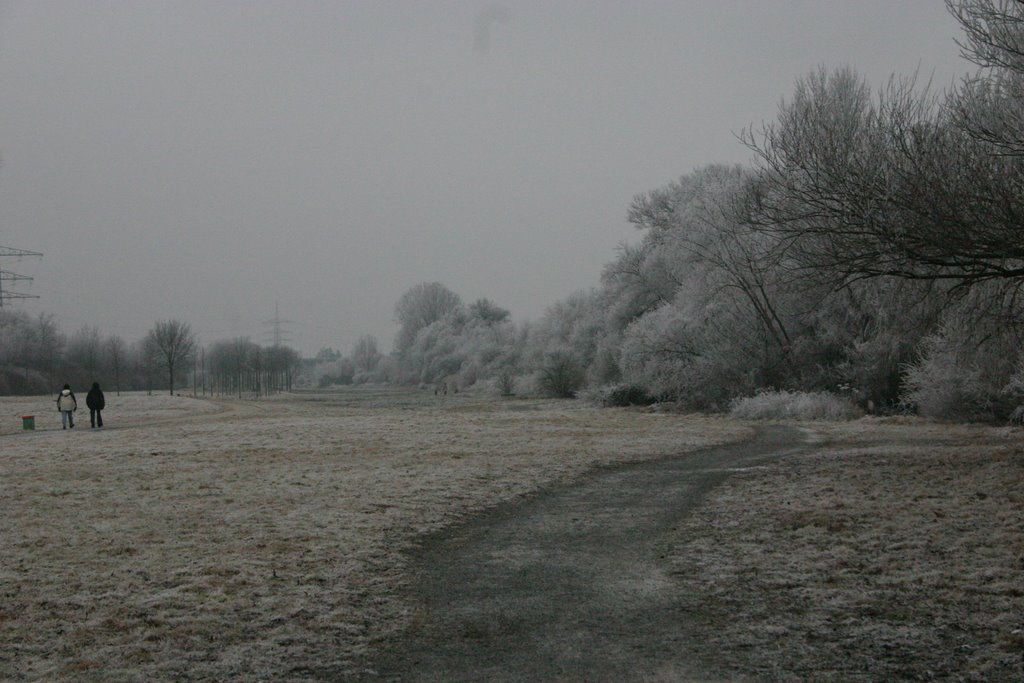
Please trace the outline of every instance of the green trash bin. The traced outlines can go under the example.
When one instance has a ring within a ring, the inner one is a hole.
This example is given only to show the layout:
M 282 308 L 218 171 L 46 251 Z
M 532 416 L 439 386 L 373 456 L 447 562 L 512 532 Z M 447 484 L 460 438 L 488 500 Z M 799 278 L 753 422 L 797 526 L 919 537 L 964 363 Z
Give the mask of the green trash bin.
M 24 430 L 34 430 L 35 426 L 34 415 L 23 415 L 22 417 Z

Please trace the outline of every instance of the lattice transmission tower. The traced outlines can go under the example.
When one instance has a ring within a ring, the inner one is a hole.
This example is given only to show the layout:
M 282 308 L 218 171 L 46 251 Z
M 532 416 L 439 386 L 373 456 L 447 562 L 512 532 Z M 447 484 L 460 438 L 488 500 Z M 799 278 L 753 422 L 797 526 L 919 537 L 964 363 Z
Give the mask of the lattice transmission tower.
M 275 302 L 275 314 L 273 319 L 260 323 L 263 325 L 269 327 L 267 342 L 276 347 L 286 345 L 290 340 L 290 334 L 285 326 L 292 323 L 293 321 L 281 319 L 277 302 Z
M 0 308 L 4 307 L 7 302 L 18 299 L 37 299 L 39 296 L 11 290 L 5 287 L 5 282 L 32 281 L 32 277 L 21 275 L 3 268 L 0 261 Z M 14 258 L 19 260 L 26 257 L 42 257 L 43 253 L 0 246 L 0 258 Z

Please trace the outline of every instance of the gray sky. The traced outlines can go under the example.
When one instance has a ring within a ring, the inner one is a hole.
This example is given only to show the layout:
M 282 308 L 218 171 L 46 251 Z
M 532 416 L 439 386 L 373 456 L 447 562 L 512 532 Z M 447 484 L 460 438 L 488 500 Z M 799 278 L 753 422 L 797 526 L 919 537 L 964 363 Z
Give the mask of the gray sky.
M 17 306 L 55 314 L 68 334 L 88 323 L 135 341 L 158 319 L 177 317 L 189 321 L 204 343 L 244 334 L 266 343 L 276 301 L 294 345 L 306 354 L 328 345 L 347 351 L 360 334 L 375 334 L 386 349 L 394 336 L 393 305 L 404 290 L 418 282 L 440 280 L 468 301 L 488 296 L 520 320 L 539 317 L 546 306 L 578 289 L 594 286 L 618 244 L 637 237 L 624 218 L 633 195 L 655 188 L 706 163 L 750 161 L 734 134 L 749 124 L 770 120 L 796 80 L 818 66 L 852 65 L 873 84 L 917 70 L 941 88 L 974 68 L 958 55 L 958 27 L 939 0 L 707 0 L 341 1 L 0 1 L 0 245 L 45 252 L 41 261 L 4 262 L 3 266 L 36 279 L 20 289 L 42 297 Z

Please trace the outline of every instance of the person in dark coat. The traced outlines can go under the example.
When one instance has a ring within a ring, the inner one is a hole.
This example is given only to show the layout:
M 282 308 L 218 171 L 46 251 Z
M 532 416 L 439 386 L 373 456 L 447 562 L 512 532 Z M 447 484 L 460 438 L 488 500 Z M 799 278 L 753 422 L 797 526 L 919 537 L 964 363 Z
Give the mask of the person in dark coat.
M 94 382 L 86 398 L 86 404 L 90 411 L 91 428 L 102 428 L 103 424 L 101 412 L 105 407 L 105 400 L 104 395 L 98 383 Z
M 69 384 L 65 384 L 57 399 L 57 407 L 62 416 L 63 429 L 74 428 L 73 413 L 77 408 L 77 401 L 73 392 L 72 392 Z

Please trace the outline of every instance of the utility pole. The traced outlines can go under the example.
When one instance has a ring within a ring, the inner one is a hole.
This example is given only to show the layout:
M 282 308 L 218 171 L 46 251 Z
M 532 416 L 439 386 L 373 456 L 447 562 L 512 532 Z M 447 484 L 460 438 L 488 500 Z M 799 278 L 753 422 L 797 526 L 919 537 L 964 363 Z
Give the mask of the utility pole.
M 290 341 L 289 336 L 289 332 L 285 329 L 285 325 L 291 324 L 293 321 L 281 319 L 279 313 L 278 303 L 275 301 L 275 314 L 273 319 L 261 323 L 262 325 L 271 327 L 268 335 L 271 346 L 276 347 L 282 346 Z
M 4 307 L 6 301 L 18 299 L 38 299 L 39 296 L 9 290 L 4 288 L 4 282 L 19 281 L 32 281 L 33 278 L 19 274 L 0 268 L 0 310 Z M 13 257 L 20 260 L 23 257 L 42 257 L 43 253 L 0 246 L 0 258 L 7 257 Z

